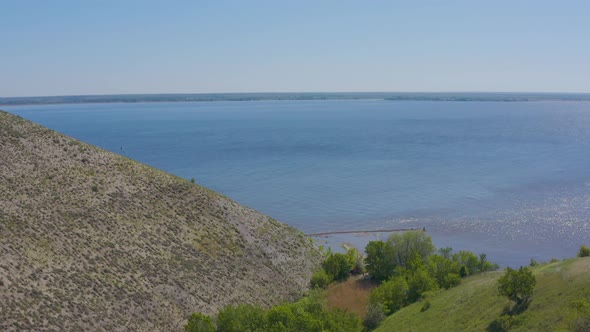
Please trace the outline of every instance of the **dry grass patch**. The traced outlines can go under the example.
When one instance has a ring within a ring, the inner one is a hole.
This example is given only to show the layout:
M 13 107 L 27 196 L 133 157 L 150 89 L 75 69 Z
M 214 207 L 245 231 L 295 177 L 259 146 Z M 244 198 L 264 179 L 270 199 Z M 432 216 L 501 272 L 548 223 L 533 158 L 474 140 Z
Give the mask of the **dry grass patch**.
M 340 283 L 330 285 L 327 291 L 327 296 L 328 306 L 331 308 L 339 308 L 355 314 L 364 319 L 366 313 L 370 291 L 378 285 L 370 280 L 363 280 L 361 276 L 352 276 L 345 281 Z

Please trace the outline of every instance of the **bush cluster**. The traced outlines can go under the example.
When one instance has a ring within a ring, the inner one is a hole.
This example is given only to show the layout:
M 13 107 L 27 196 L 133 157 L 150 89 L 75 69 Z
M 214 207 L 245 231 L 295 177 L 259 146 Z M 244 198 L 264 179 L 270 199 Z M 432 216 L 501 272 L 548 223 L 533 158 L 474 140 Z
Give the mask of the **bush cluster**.
M 363 256 L 354 248 L 349 248 L 346 253 L 336 253 L 328 252 L 321 268 L 312 275 L 311 282 L 311 288 L 325 288 L 330 283 L 334 281 L 342 281 L 347 279 L 350 274 L 364 273 L 364 269 Z
M 451 247 L 442 248 L 436 253 L 430 237 L 423 232 L 406 232 L 402 234 L 394 234 L 385 241 L 370 241 L 366 248 L 366 271 L 375 279 L 382 283 L 372 291 L 369 300 L 369 310 L 374 311 L 379 307 L 384 315 L 389 315 L 405 306 L 421 299 L 425 293 L 441 289 L 447 289 L 459 285 L 462 277 L 497 269 L 498 265 L 489 262 L 485 254 L 478 255 L 464 250 L 454 253 Z M 365 324 L 367 328 L 374 326 L 377 315 L 372 312 L 366 319 Z M 424 311 L 429 308 L 430 304 L 424 306 Z
M 578 257 L 590 257 L 590 247 L 583 245 L 579 248 Z
M 363 330 L 362 322 L 355 316 L 340 310 L 328 310 L 317 293 L 313 293 L 294 303 L 286 303 L 267 309 L 256 306 L 243 304 L 235 306 L 227 306 L 220 310 L 214 319 L 199 313 L 192 314 L 184 330 L 190 332 L 247 332 L 298 332 L 302 331 L 317 332 L 332 331 L 337 332 L 359 332 Z

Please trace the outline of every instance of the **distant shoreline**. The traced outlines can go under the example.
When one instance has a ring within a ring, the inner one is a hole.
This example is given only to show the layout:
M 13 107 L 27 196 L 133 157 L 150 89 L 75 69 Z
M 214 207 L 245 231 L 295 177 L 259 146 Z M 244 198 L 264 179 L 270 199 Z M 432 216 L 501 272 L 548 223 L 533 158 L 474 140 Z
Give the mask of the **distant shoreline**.
M 555 101 L 590 101 L 590 93 L 515 93 L 473 92 L 456 93 L 446 92 L 370 92 L 349 93 L 220 93 L 198 94 L 140 94 L 104 95 L 51 96 L 29 97 L 0 97 L 0 105 L 5 106 L 32 105 L 79 104 L 108 103 L 140 103 L 163 102 L 203 102 L 226 101 L 308 101 L 331 100 L 378 100 L 401 101 L 429 101 L 504 102 Z

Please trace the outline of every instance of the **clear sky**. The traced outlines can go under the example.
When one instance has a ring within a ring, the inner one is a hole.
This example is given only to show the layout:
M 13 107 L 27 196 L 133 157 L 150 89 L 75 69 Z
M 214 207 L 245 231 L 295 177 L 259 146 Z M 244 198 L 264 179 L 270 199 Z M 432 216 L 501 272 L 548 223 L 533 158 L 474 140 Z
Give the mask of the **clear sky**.
M 0 96 L 142 93 L 389 91 L 469 91 L 590 92 L 590 1 L 452 1 L 303 1 L 256 0 L 224 1 L 59 1 L 0 0 Z

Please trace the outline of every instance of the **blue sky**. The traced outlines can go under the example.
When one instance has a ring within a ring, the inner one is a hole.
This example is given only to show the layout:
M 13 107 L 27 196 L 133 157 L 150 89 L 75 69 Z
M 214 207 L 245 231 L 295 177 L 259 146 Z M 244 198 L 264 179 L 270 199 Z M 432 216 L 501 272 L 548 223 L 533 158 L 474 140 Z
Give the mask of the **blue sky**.
M 27 1 L 0 1 L 0 96 L 17 96 L 136 93 L 275 92 L 328 91 L 473 91 L 590 92 L 590 1 L 302 1 Z

